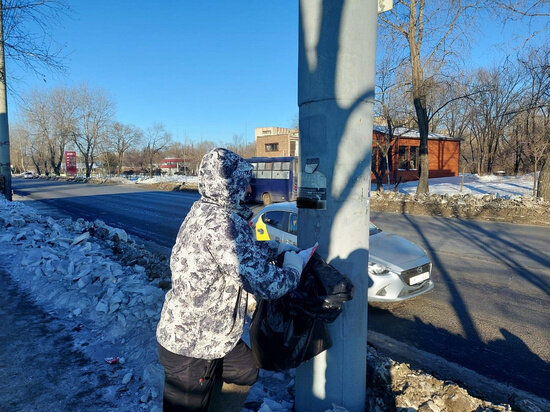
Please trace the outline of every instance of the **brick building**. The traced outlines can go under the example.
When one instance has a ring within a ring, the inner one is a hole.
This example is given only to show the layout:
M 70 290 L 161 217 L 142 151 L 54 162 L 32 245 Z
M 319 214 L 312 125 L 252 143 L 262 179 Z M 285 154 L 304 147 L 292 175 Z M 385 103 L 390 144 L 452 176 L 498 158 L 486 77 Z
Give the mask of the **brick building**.
M 420 136 L 418 131 L 404 128 L 395 128 L 394 133 L 394 138 L 391 145 L 390 172 L 390 182 L 418 180 L 419 176 L 419 171 L 418 167 L 419 157 Z M 434 133 L 430 133 L 428 137 L 429 173 L 430 178 L 458 176 L 459 172 L 460 145 L 461 139 Z M 377 167 L 382 160 L 382 151 L 375 143 L 380 141 L 383 146 L 388 137 L 387 128 L 382 126 L 374 126 L 373 135 L 372 168 Z M 383 173 L 383 181 L 387 183 L 387 173 Z M 375 182 L 375 177 L 373 173 L 370 178 Z
M 255 128 L 256 157 L 268 157 L 299 156 L 299 133 L 298 129 L 292 129 L 276 127 L 261 127 L 259 128 Z

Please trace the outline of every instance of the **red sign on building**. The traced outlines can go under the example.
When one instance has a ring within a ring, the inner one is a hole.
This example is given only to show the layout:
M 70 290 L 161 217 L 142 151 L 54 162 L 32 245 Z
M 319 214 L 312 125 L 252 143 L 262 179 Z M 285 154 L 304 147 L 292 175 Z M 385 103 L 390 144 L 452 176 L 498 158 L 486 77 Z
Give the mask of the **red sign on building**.
M 74 151 L 65 151 L 66 175 L 70 175 L 75 176 L 77 175 L 77 171 L 76 152 Z

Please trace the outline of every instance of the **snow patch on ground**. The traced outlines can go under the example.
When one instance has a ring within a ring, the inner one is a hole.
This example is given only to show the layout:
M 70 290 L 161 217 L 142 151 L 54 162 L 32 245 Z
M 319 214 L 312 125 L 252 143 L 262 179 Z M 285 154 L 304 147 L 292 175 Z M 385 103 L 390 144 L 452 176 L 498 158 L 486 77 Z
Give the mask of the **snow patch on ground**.
M 461 189 L 462 176 L 438 178 L 429 179 L 429 194 L 452 195 L 466 195 L 480 196 L 491 194 L 501 197 L 507 198 L 515 196 L 532 196 L 534 181 L 534 173 L 517 176 L 510 176 L 465 174 L 463 184 Z M 174 176 L 136 177 L 125 178 L 121 177 L 91 178 L 67 178 L 68 181 L 101 183 L 159 185 L 166 183 L 194 185 L 198 185 L 198 176 L 191 176 L 176 175 Z M 385 191 L 395 191 L 405 194 L 415 194 L 418 181 L 401 182 L 395 189 L 395 185 L 383 185 Z M 376 184 L 371 184 L 371 192 L 376 191 Z M 60 179 L 53 176 L 49 179 Z
M 184 183 L 191 183 L 198 184 L 198 176 L 191 176 L 175 175 L 173 176 L 164 176 L 160 177 L 160 176 L 150 178 L 148 177 L 139 178 L 136 182 L 138 184 L 152 184 L 169 182 Z
M 494 194 L 500 197 L 523 196 L 531 196 L 533 192 L 533 173 L 519 176 L 504 176 L 490 175 L 480 176 L 476 174 L 465 174 L 462 191 L 460 189 L 462 176 L 429 179 L 429 190 L 431 194 L 451 195 L 456 194 L 468 194 L 476 196 L 482 196 L 488 194 Z M 154 184 L 170 182 L 198 184 L 198 176 L 160 176 L 162 177 L 145 178 L 141 178 L 134 182 L 138 184 Z M 414 194 L 418 183 L 417 181 L 403 182 L 397 188 L 398 192 L 406 194 Z M 372 192 L 376 190 L 376 186 L 374 183 L 371 187 Z M 387 191 L 387 185 L 384 186 Z
M 501 197 L 522 196 L 530 196 L 533 192 L 533 173 L 519 176 L 506 176 L 488 175 L 480 176 L 476 174 L 465 174 L 462 191 L 460 191 L 462 176 L 438 178 L 429 179 L 429 192 L 432 194 L 450 195 L 459 194 L 468 194 L 478 196 L 482 196 L 488 194 L 494 194 Z M 398 191 L 407 194 L 415 194 L 418 181 L 402 182 L 398 187 Z M 376 190 L 376 185 L 373 185 L 372 190 Z

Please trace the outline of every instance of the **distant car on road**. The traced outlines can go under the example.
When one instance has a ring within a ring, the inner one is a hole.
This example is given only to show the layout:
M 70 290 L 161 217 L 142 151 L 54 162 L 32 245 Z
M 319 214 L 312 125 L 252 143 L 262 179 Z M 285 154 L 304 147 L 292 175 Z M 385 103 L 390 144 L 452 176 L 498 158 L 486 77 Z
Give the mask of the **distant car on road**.
M 384 232 L 371 222 L 369 229 L 369 261 L 367 273 L 369 277 L 368 302 L 398 302 L 418 296 L 432 290 L 434 285 L 431 279 L 431 271 L 432 265 L 424 250 L 413 243 L 402 237 Z M 273 240 L 297 246 L 297 222 L 298 214 L 295 202 L 284 202 L 269 205 L 262 209 L 249 223 L 259 241 Z
M 30 179 L 34 178 L 34 173 L 30 171 L 25 171 L 23 174 L 23 178 L 26 179 Z

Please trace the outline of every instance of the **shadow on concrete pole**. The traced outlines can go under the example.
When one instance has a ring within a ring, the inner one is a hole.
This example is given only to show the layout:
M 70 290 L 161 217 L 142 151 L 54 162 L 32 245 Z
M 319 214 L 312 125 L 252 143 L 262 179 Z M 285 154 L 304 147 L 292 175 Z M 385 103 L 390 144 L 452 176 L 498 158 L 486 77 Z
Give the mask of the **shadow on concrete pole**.
M 6 77 L 4 47 L 3 22 L 2 8 L 3 2 L 0 0 L 0 84 L 0 175 L 3 180 L 3 191 L 7 200 L 12 200 L 12 191 L 9 136 L 9 129 L 7 105 Z
M 300 140 L 300 167 L 298 203 L 299 211 L 298 244 L 303 248 L 319 242 L 319 253 L 332 265 L 351 279 L 354 285 L 354 299 L 345 304 L 343 314 L 329 327 L 334 346 L 298 368 L 296 376 L 296 411 L 324 411 L 336 404 L 352 411 L 364 411 L 366 403 L 366 382 L 368 259 L 370 170 L 372 137 L 377 13 L 378 0 L 300 0 L 299 66 L 298 89 Z

